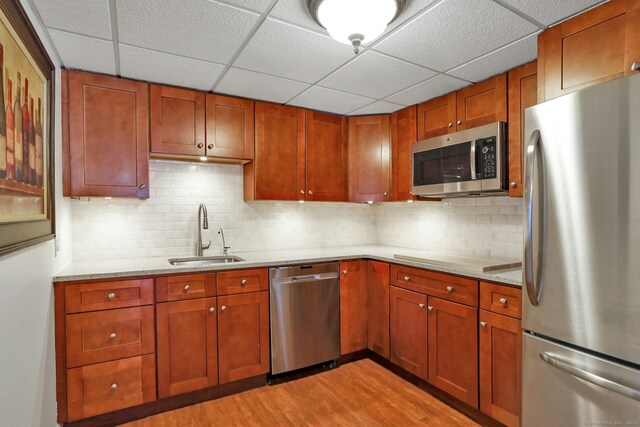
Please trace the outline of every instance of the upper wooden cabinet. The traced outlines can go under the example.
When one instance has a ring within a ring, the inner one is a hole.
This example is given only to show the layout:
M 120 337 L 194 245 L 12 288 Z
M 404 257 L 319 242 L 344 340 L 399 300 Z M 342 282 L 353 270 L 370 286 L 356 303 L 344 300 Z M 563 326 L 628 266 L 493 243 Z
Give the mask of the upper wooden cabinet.
M 416 140 L 416 122 L 417 108 L 413 106 L 392 114 L 391 119 L 392 150 L 392 181 L 391 200 L 399 201 L 412 200 L 415 198 L 412 194 L 412 145 Z
M 148 149 L 148 85 L 145 83 L 80 72 L 63 70 L 62 78 L 64 167 L 63 178 L 64 196 L 77 197 L 101 196 L 106 197 L 149 197 Z
M 417 110 L 417 139 L 422 140 L 455 132 L 456 126 L 456 94 L 453 92 L 418 105 Z
M 206 94 L 206 156 L 213 157 L 252 160 L 254 155 L 254 101 L 226 96 Z
M 348 197 L 348 178 L 347 119 L 336 115 L 306 110 L 306 200 L 313 201 L 346 201 Z
M 341 353 L 342 355 L 366 349 L 368 344 L 367 339 L 367 323 L 368 319 L 367 306 L 367 262 L 363 260 L 357 260 L 353 261 L 342 261 L 340 264 L 341 275 L 340 280 L 340 293 Z
M 507 122 L 507 74 L 502 74 L 476 84 L 467 87 L 460 90 L 456 93 L 457 100 L 456 105 L 457 118 L 456 123 L 456 130 L 459 131 L 495 122 L 500 121 Z
M 184 155 L 201 156 L 205 154 L 205 94 L 197 91 L 157 85 L 150 85 L 151 153 L 174 155 Z
M 305 109 L 260 102 L 255 103 L 255 161 L 244 166 L 244 193 L 246 201 L 255 200 L 305 200 Z
M 509 107 L 508 126 L 509 143 L 508 147 L 509 157 L 509 195 L 512 197 L 522 197 L 523 193 L 523 178 L 524 128 L 524 110 L 537 104 L 537 64 L 535 61 L 514 69 L 508 73 L 508 103 Z
M 350 201 L 362 202 L 375 201 L 390 201 L 390 119 L 389 115 L 377 115 L 375 116 L 349 117 L 349 175 Z
M 636 72 L 631 70 L 632 63 L 640 61 L 640 3 L 636 0 L 611 0 L 611 1 L 551 28 L 542 33 L 538 39 L 538 97 L 540 102 L 590 86 Z

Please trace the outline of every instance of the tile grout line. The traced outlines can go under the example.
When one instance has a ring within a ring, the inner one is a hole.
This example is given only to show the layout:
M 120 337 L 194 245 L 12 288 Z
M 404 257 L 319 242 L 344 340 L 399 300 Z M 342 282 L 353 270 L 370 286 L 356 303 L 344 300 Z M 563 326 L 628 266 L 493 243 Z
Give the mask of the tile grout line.
M 51 36 L 45 24 L 39 11 L 34 4 L 33 0 L 26 0 L 37 21 L 40 26 L 44 31 L 43 32 L 49 43 L 54 54 L 55 58 L 60 65 L 60 66 L 64 66 L 64 64 L 56 46 L 55 45 Z
M 116 76 L 121 78 L 121 68 L 119 46 L 119 38 L 117 20 L 117 15 L 116 0 L 109 0 L 109 11 L 111 23 L 112 39 Z
M 492 0 L 493 2 L 532 24 L 538 27 L 542 30 L 546 29 L 548 27 L 530 16 L 512 6 L 508 4 L 503 0 Z

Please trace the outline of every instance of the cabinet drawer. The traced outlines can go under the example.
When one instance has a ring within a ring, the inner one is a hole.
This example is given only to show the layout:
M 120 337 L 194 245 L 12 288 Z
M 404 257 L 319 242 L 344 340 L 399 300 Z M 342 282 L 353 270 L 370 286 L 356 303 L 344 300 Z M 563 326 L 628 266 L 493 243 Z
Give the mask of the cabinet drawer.
M 268 290 L 268 269 L 254 269 L 252 270 L 243 270 L 217 273 L 217 291 L 218 295 L 225 295 L 251 292 L 264 291 Z
M 478 282 L 473 280 L 414 268 L 394 265 L 391 266 L 390 281 L 391 285 L 438 297 L 449 300 L 477 307 L 478 303 Z
M 196 274 L 192 275 L 185 275 L 161 277 L 156 279 L 156 298 L 158 302 L 164 302 L 216 296 L 215 281 L 215 274 Z
M 153 279 L 133 279 L 127 280 L 98 282 L 71 284 L 67 284 L 65 288 L 65 313 L 71 313 L 93 311 L 153 304 L 154 300 L 153 291 Z
M 480 282 L 480 306 L 482 309 L 521 319 L 521 305 L 522 290 L 502 285 L 495 284 L 484 282 Z
M 155 368 L 155 355 L 146 355 L 76 368 L 67 370 L 68 392 L 68 410 L 69 422 L 141 404 L 155 400 L 156 391 Z
M 67 367 L 74 367 L 155 352 L 154 310 L 152 306 L 141 307 L 67 315 L 66 320 Z

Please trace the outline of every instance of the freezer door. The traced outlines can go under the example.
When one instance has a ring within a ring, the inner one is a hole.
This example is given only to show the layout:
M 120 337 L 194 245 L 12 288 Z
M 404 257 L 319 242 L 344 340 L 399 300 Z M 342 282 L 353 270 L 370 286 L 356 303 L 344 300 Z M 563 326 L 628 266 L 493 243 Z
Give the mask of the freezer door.
M 527 110 L 524 117 L 527 140 L 525 175 L 525 246 L 523 300 L 523 328 L 565 342 L 640 365 L 640 74 L 609 82 L 538 105 Z
M 638 425 L 640 421 L 640 371 L 575 350 L 525 333 L 523 340 L 523 382 L 522 427 L 536 427 L 614 425 Z

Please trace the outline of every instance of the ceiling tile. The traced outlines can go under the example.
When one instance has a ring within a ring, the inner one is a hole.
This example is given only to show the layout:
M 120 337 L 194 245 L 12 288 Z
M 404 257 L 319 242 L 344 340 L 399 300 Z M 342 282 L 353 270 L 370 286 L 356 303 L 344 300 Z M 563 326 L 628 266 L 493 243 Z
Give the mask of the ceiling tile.
M 528 0 L 501 0 L 505 3 L 519 10 L 539 22 L 548 26 L 562 20 L 583 10 L 603 2 L 603 0 L 538 0 L 534 1 Z
M 413 85 L 435 75 L 435 72 L 371 51 L 366 51 L 351 62 L 319 83 L 322 86 L 370 97 L 380 99 Z
M 420 103 L 459 89 L 469 85 L 468 82 L 446 75 L 439 75 L 407 89 L 385 98 L 385 100 L 408 106 Z
M 209 91 L 224 69 L 224 65 L 202 61 L 120 44 L 119 49 L 120 55 L 121 75 L 125 77 L 203 90 Z
M 258 18 L 257 14 L 206 0 L 165 0 L 161 1 L 151 0 L 128 0 L 117 2 L 117 10 L 119 41 L 126 44 L 218 63 L 227 63 L 241 45 Z
M 239 67 L 282 77 L 310 83 L 314 83 L 350 59 L 354 56 L 352 47 L 338 42 L 328 37 L 291 25 L 268 19 L 262 25 L 238 58 L 234 64 Z
M 362 107 L 374 101 L 373 99 L 347 93 L 317 86 L 313 86 L 306 91 L 292 100 L 289 104 L 302 107 L 323 111 L 341 114 L 346 114 L 354 110 Z
M 349 115 L 363 115 L 382 114 L 386 114 L 394 112 L 399 110 L 405 108 L 404 106 L 387 102 L 381 101 L 376 102 L 359 109 L 355 111 L 350 112 Z
M 112 39 L 109 7 L 108 1 L 100 0 L 87 0 L 83 1 L 73 0 L 34 0 L 35 5 L 45 25 L 48 27 L 89 36 L 107 39 Z
M 534 32 L 537 27 L 490 0 L 448 0 L 437 5 L 375 46 L 376 50 L 437 70 L 445 71 L 469 61 Z
M 230 68 L 220 83 L 215 89 L 216 92 L 280 103 L 284 103 L 310 86 L 308 84 L 255 72 L 234 68 Z
M 505 47 L 497 50 L 485 56 L 454 69 L 447 73 L 454 76 L 471 81 L 477 82 L 533 60 L 537 57 L 537 34 L 534 34 Z
M 65 67 L 105 73 L 115 75 L 115 64 L 113 48 L 113 43 L 109 41 L 83 36 L 53 29 L 49 29 L 49 33 Z
M 408 1 L 403 11 L 394 21 L 389 24 L 387 30 L 384 32 L 386 33 L 397 27 L 416 15 L 417 14 L 431 4 L 436 3 L 438 0 L 412 0 Z
M 226 3 L 243 7 L 262 13 L 267 9 L 272 2 L 272 0 L 224 0 L 218 2 Z
M 306 6 L 306 1 L 300 0 L 279 0 L 276 5 L 272 10 L 269 16 L 280 19 L 318 31 L 327 34 L 327 31 L 316 23 L 311 16 Z

